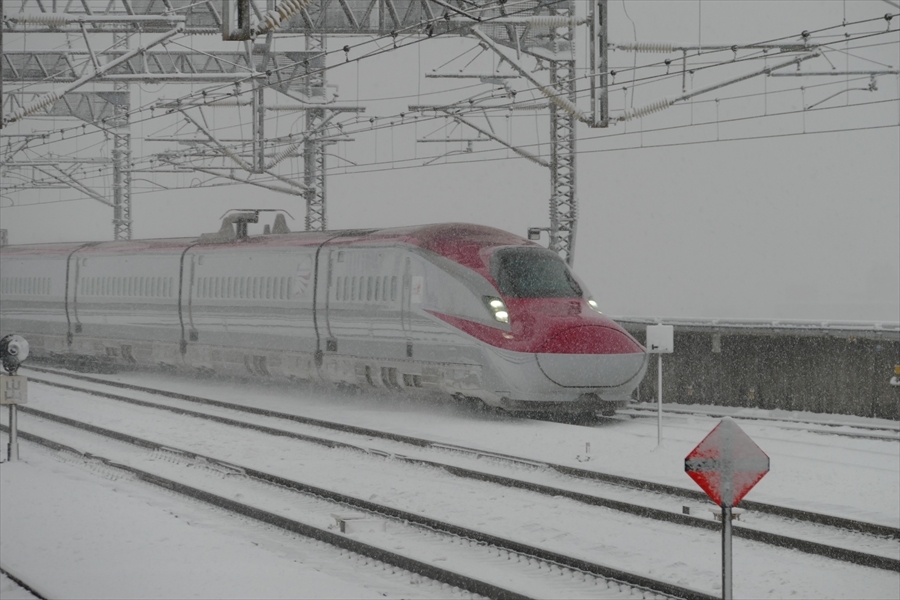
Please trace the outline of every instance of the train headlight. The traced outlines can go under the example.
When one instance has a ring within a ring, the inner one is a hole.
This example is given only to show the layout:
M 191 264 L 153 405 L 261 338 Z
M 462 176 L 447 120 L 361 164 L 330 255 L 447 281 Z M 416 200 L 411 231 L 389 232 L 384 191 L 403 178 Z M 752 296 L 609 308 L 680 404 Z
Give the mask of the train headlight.
M 504 302 L 500 298 L 494 297 L 489 297 L 485 296 L 484 300 L 488 308 L 496 321 L 507 324 L 509 323 L 509 312 Z
M 590 298 L 587 302 L 591 308 L 595 310 L 597 312 L 602 314 L 602 312 L 600 309 L 598 304 L 594 299 Z

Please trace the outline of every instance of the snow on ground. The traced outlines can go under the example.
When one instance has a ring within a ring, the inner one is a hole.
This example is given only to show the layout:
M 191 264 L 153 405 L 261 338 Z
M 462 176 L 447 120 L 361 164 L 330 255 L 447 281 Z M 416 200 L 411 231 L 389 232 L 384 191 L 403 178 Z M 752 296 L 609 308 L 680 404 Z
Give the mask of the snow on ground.
M 198 502 L 185 501 L 181 496 L 124 478 L 112 470 L 82 467 L 75 458 L 63 462 L 24 442 L 22 461 L 0 465 L 0 529 L 3 533 L 0 543 L 3 567 L 49 598 L 366 598 L 409 597 L 409 577 L 394 576 L 394 583 L 381 574 L 365 573 L 328 547 L 242 519 L 238 519 Z M 434 591 L 422 590 L 422 597 L 442 597 Z M 28 594 L 19 588 L 10 586 L 11 594 Z
M 371 597 L 382 592 L 392 596 L 410 596 L 406 582 L 373 584 L 370 577 L 316 556 L 324 552 L 296 539 L 236 519 L 153 488 L 59 461 L 23 442 L 23 463 L 0 466 L 1 564 L 27 581 L 38 581 L 51 597 Z M 209 380 L 168 380 L 153 374 L 130 374 L 112 378 L 364 426 L 547 461 L 693 487 L 683 470 L 683 458 L 718 421 L 709 417 L 666 416 L 664 444 L 657 449 L 655 420 L 614 421 L 588 427 L 523 420 L 462 410 L 449 403 L 356 395 L 277 385 L 264 386 Z M 780 429 L 774 422 L 740 422 L 742 426 L 772 458 L 772 471 L 747 497 L 898 526 L 900 519 L 900 443 L 888 441 L 857 439 Z M 630 517 L 619 517 L 605 529 L 585 521 L 581 538 L 594 536 L 583 557 L 657 576 L 682 570 L 681 585 L 714 591 L 719 556 L 714 532 L 684 532 L 663 523 L 649 527 Z M 900 585 L 898 574 L 855 567 L 819 558 L 783 551 L 785 564 L 796 564 L 795 571 L 757 559 L 752 544 L 736 541 L 736 592 L 762 597 L 897 597 Z M 394 482 L 412 473 L 386 461 L 379 473 L 336 476 L 344 452 L 332 451 L 334 464 L 313 454 L 291 460 L 292 443 L 278 438 L 258 449 L 218 433 L 216 440 L 194 439 L 199 447 L 209 443 L 222 458 L 326 486 L 330 478 L 358 492 L 382 479 L 388 484 L 378 492 L 387 496 L 398 487 L 401 508 L 422 512 L 438 500 L 429 490 L 440 486 L 445 473 L 422 476 L 419 495 Z M 490 511 L 474 483 L 459 481 L 446 506 L 459 505 L 455 514 L 443 507 L 456 522 L 475 514 L 473 528 L 503 518 L 523 537 L 547 535 L 547 545 L 566 553 L 577 540 L 568 534 L 580 509 L 564 500 L 542 514 L 505 515 L 497 507 L 507 494 L 499 493 Z M 71 406 L 80 395 L 35 385 L 30 390 L 36 408 L 94 413 L 98 419 L 153 431 L 155 423 L 149 408 L 141 423 L 126 423 L 109 408 Z M 187 445 L 192 435 L 171 429 L 165 434 Z M 220 426 L 196 425 L 195 439 Z M 757 587 L 746 587 L 749 572 L 762 580 Z M 433 590 L 419 589 L 412 595 L 434 595 Z M 699 562 L 692 554 L 709 554 Z
M 37 598 L 27 590 L 8 577 L 5 573 L 0 573 L 0 597 L 4 600 L 33 600 Z
M 271 385 L 264 386 L 209 379 L 171 379 L 152 374 L 131 374 L 106 377 L 163 389 L 377 429 L 565 465 L 675 485 L 694 490 L 699 489 L 684 472 L 684 458 L 720 420 L 712 417 L 664 414 L 663 445 L 657 446 L 657 420 L 650 418 L 606 422 L 590 428 L 472 412 L 445 401 L 331 392 L 305 386 Z M 771 458 L 770 471 L 748 495 L 747 499 L 900 527 L 900 443 L 889 440 L 859 439 L 780 427 L 775 421 L 742 421 L 738 423 Z M 850 428 L 865 424 L 857 417 L 844 417 L 832 421 Z M 833 415 L 794 414 L 816 420 L 834 419 Z M 876 419 L 871 421 L 878 427 L 897 422 Z M 773 416 L 772 411 L 758 411 L 758 416 Z

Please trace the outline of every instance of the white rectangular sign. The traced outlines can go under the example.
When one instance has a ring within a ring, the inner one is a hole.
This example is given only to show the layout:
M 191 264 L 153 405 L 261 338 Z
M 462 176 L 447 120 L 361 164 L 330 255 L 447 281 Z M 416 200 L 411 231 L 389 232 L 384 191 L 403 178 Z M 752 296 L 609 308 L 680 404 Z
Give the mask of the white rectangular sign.
M 23 376 L 18 376 L 0 375 L 0 405 L 17 404 L 26 404 L 27 400 L 27 378 Z
M 672 353 L 674 350 L 674 328 L 670 325 L 651 325 L 646 328 L 647 335 L 646 338 L 646 349 L 648 353 Z

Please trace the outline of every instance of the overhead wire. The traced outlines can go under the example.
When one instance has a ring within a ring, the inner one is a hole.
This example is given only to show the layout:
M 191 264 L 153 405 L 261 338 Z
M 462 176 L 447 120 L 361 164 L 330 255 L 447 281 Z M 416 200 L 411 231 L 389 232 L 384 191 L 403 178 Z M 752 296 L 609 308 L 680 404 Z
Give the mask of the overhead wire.
M 710 67 L 715 66 L 719 66 L 727 64 L 732 64 L 736 61 L 732 60 L 724 61 L 710 65 Z M 475 87 L 482 84 L 476 84 L 469 86 L 459 86 L 456 90 L 463 89 L 467 89 Z M 652 76 L 645 78 L 649 81 L 658 80 L 665 76 L 658 76 Z M 881 32 L 872 32 L 871 35 L 882 35 L 886 33 L 892 33 L 892 31 L 883 31 Z M 445 94 L 454 90 L 442 90 L 437 92 L 433 92 L 436 94 Z M 393 127 L 399 124 L 389 122 L 382 127 Z M 65 131 L 72 129 L 79 127 L 78 126 L 71 128 L 64 128 L 59 131 L 64 135 Z M 147 110 L 146 106 L 138 109 L 139 113 Z M 877 20 L 878 19 L 870 19 L 857 22 L 860 23 Z M 649 68 L 655 65 L 643 65 L 639 68 Z M 493 107 L 486 110 L 503 110 L 500 108 L 495 108 Z M 825 31 L 833 28 L 824 28 L 818 31 Z M 334 68 L 342 65 L 338 64 L 327 68 Z M 48 141 L 43 141 L 41 145 L 49 143 L 53 143 Z M 775 41 L 782 39 L 787 39 L 787 37 L 783 38 L 775 38 Z M 395 97 L 393 98 L 387 98 L 390 99 L 398 99 L 403 97 Z M 151 117 L 148 119 L 142 119 L 142 121 L 151 119 L 156 117 Z M 406 44 L 401 47 L 406 47 L 412 44 Z M 361 60 L 366 57 L 361 57 L 355 60 Z M 388 47 L 389 50 L 393 50 L 393 47 Z M 846 40 L 840 40 L 842 44 Z M 383 117 L 386 119 L 390 119 L 391 117 Z M 80 127 L 86 127 L 83 123 Z M 654 66 L 659 66 L 660 63 L 658 63 Z M 402 122 L 402 112 L 400 116 Z M 705 68 L 707 67 L 697 67 L 699 68 Z M 339 51 L 335 51 L 331 53 L 338 52 Z M 676 74 L 671 76 L 678 76 Z M 148 103 L 151 104 L 151 108 L 153 103 Z M 718 51 L 724 51 L 723 49 Z M 247 93 L 242 91 L 241 93 Z M 479 110 L 485 110 L 484 108 Z M 878 44 L 881 45 L 886 45 L 884 44 Z M 381 37 L 386 37 L 385 35 Z M 423 41 L 422 39 L 418 41 Z M 893 43 L 892 41 L 888 43 Z M 742 60 L 747 60 L 746 58 Z M 400 123 L 401 125 L 405 123 Z M 392 117 L 396 118 L 396 116 Z

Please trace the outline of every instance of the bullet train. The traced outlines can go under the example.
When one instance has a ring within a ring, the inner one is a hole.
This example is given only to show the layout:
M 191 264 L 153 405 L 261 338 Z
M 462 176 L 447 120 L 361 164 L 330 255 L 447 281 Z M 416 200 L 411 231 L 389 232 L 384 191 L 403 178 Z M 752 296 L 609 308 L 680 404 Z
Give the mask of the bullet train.
M 259 210 L 227 215 L 219 232 L 197 238 L 7 246 L 0 249 L 0 334 L 18 333 L 28 339 L 34 356 L 90 367 L 143 366 L 198 373 L 283 378 L 395 390 L 411 394 L 440 393 L 518 413 L 610 413 L 627 401 L 647 371 L 646 350 L 620 326 L 601 313 L 586 288 L 556 253 L 505 231 L 470 224 L 437 224 L 402 228 L 290 233 L 280 213 L 261 235 L 249 235 L 247 223 L 258 223 Z

